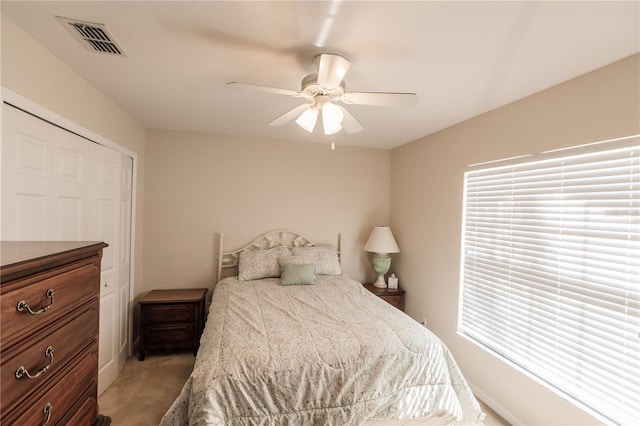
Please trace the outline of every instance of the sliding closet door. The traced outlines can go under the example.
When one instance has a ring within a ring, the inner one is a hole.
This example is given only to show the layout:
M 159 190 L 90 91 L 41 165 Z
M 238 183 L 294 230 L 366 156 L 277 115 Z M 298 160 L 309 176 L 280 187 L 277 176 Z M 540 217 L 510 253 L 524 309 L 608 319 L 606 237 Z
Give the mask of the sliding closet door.
M 132 184 L 133 160 L 119 151 L 97 144 L 3 103 L 2 144 L 1 231 L 3 240 L 31 241 L 36 240 L 105 241 L 110 245 L 102 252 L 99 360 L 99 394 L 116 379 L 128 355 L 128 334 L 130 281 Z

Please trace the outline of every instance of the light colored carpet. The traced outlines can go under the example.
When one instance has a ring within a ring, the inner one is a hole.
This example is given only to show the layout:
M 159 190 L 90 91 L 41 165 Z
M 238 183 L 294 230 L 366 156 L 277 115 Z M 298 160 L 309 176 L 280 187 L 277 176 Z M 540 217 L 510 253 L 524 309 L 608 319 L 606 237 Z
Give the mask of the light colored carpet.
M 157 426 L 164 414 L 178 396 L 193 368 L 195 358 L 192 352 L 167 355 L 161 355 L 147 354 L 144 361 L 139 361 L 136 355 L 129 358 L 117 379 L 98 399 L 100 414 L 110 416 L 112 421 L 111 426 Z
M 144 361 L 139 361 L 136 355 L 128 359 L 121 373 L 117 379 L 98 399 L 100 414 L 110 416 L 112 421 L 111 426 L 157 426 L 165 413 L 179 394 L 193 368 L 195 357 L 191 352 L 166 355 L 147 355 Z M 508 426 L 508 423 L 503 420 L 488 407 L 481 402 L 483 410 L 487 415 L 483 424 L 490 426 Z

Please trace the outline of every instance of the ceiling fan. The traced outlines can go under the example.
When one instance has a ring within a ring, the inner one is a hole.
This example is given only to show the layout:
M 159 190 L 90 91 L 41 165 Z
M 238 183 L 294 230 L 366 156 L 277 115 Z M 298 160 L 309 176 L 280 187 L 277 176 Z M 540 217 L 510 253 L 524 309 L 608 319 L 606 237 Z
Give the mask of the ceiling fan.
M 348 133 L 356 133 L 363 130 L 363 126 L 342 106 L 338 102 L 345 104 L 373 105 L 386 106 L 414 106 L 419 100 L 415 93 L 365 92 L 345 92 L 344 78 L 351 64 L 349 60 L 337 54 L 319 54 L 313 60 L 318 70 L 317 74 L 312 74 L 303 78 L 299 91 L 229 81 L 228 86 L 270 93 L 288 95 L 306 99 L 309 103 L 302 104 L 285 113 L 268 123 L 271 126 L 280 126 L 296 118 L 296 123 L 308 132 L 313 132 L 319 114 L 321 116 L 325 135 L 333 134 L 343 129 Z

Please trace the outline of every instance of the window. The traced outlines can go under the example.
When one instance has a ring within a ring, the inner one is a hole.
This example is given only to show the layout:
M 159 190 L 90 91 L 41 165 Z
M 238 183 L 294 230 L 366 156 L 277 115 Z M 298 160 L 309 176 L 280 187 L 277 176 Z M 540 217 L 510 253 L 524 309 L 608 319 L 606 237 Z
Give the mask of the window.
M 640 136 L 627 138 L 515 159 L 469 167 L 465 173 L 464 213 L 462 243 L 460 333 L 520 368 L 605 421 L 615 424 L 637 424 L 640 412 Z

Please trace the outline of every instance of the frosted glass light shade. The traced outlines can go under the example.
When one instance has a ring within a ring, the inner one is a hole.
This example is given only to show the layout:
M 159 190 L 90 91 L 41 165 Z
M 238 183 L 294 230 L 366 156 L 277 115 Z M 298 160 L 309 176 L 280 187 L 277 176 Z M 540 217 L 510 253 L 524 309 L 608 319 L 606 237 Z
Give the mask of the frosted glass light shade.
M 373 229 L 364 247 L 364 250 L 370 252 L 386 254 L 391 253 L 396 253 L 400 252 L 398 245 L 389 227 L 378 226 Z
M 341 125 L 344 115 L 342 111 L 337 106 L 330 102 L 326 102 L 322 107 L 322 116 L 324 131 L 325 135 L 330 135 L 336 133 L 342 129 Z
M 301 127 L 308 132 L 312 133 L 317 121 L 318 112 L 319 111 L 315 108 L 310 107 L 303 112 L 296 120 L 296 123 Z

